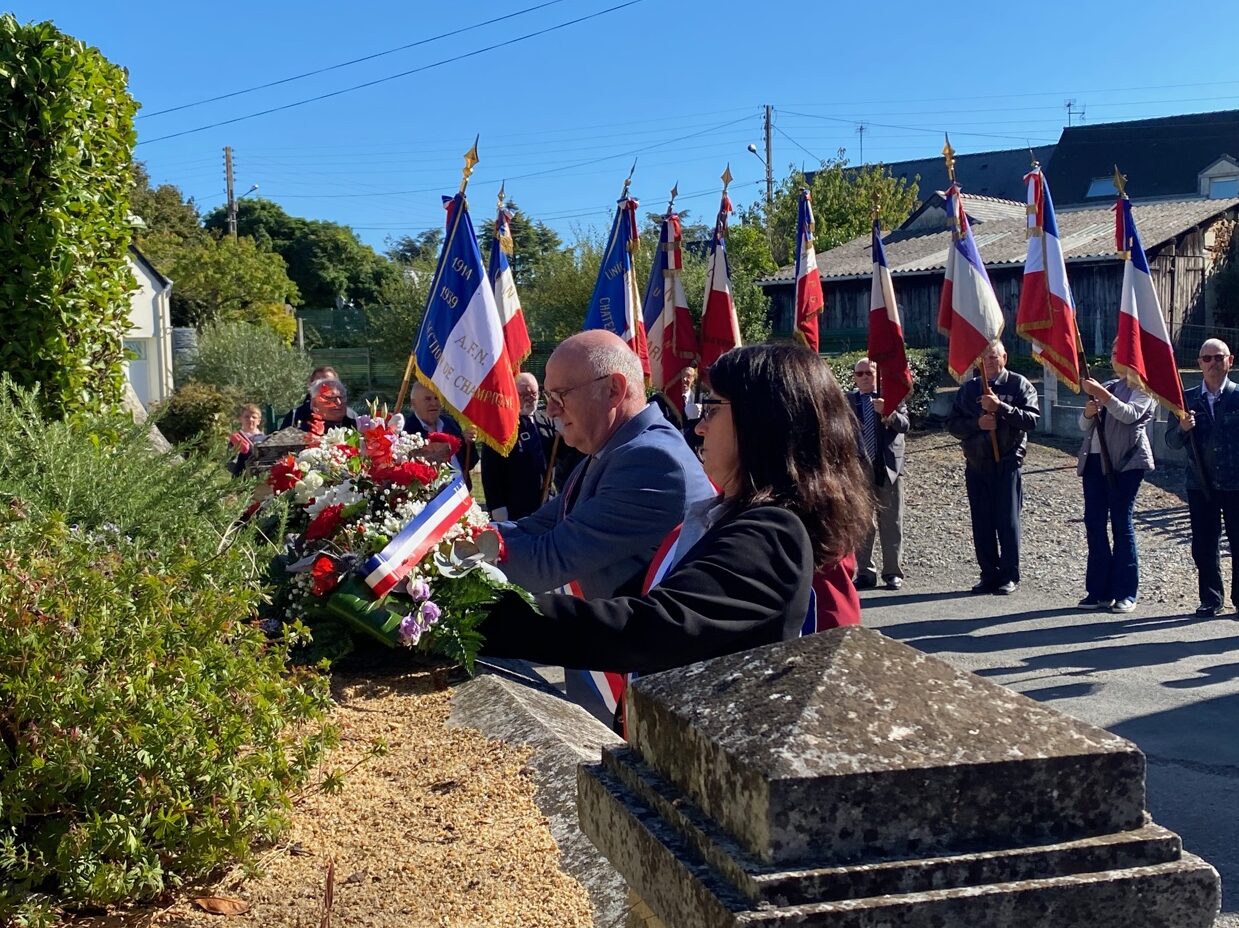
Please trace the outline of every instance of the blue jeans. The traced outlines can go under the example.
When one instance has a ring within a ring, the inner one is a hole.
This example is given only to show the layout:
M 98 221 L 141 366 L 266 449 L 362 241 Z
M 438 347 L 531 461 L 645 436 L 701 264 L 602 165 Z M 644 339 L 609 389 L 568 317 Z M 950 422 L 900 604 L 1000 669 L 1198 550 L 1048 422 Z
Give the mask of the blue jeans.
M 1088 552 L 1085 585 L 1088 596 L 1102 601 L 1111 600 L 1136 599 L 1138 592 L 1138 557 L 1133 521 L 1134 501 L 1145 473 L 1142 469 L 1123 471 L 1114 474 L 1112 482 L 1103 475 L 1099 454 L 1088 454 L 1083 477 L 1084 515 Z

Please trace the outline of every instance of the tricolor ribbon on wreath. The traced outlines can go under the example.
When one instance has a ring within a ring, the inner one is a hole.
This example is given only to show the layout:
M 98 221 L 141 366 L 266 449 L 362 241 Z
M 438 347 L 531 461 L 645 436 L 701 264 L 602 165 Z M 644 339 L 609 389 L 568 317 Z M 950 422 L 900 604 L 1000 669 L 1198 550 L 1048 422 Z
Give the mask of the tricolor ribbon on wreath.
M 376 596 L 381 597 L 391 591 L 467 512 L 471 502 L 471 496 L 462 479 L 457 476 L 399 531 L 384 548 L 366 560 L 359 571 Z

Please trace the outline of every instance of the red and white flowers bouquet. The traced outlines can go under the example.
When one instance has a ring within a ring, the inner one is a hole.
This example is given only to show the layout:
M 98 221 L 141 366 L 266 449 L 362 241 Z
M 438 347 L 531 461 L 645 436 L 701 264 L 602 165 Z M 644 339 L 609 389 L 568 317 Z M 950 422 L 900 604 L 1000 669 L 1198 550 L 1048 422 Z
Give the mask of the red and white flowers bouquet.
M 351 649 L 351 633 L 365 633 L 387 644 L 442 654 L 471 668 L 482 639 L 476 628 L 501 590 L 512 589 L 496 566 L 502 544 L 451 463 L 460 439 L 440 432 L 424 437 L 404 432 L 402 415 L 359 416 L 357 429 L 333 428 L 311 437 L 306 449 L 277 461 L 266 478 L 274 499 L 286 505 L 285 550 L 272 573 L 278 592 L 269 629 L 301 622 L 308 628 L 319 656 L 337 657 Z

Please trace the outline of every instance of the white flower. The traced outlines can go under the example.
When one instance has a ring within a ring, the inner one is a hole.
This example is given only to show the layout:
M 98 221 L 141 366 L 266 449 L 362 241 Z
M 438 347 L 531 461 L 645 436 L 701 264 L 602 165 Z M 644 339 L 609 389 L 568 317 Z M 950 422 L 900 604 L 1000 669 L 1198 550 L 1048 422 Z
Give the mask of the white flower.
M 324 485 L 324 479 L 321 474 L 316 471 L 310 470 L 294 486 L 294 497 L 296 502 L 303 505 L 315 497 L 320 488 Z
M 351 479 L 346 479 L 337 485 L 328 487 L 317 494 L 313 503 L 305 508 L 311 519 L 329 505 L 340 504 L 347 506 L 365 499 L 365 496 L 357 491 Z

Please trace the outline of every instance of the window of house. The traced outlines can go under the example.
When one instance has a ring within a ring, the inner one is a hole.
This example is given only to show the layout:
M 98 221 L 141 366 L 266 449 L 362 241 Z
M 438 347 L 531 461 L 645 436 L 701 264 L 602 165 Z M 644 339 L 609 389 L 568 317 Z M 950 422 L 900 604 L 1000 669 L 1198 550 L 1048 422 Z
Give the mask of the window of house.
M 1116 195 L 1116 190 L 1112 176 L 1096 177 L 1091 182 L 1087 192 L 1086 197 L 1090 198 L 1099 197 L 1112 197 Z
M 1228 198 L 1239 197 L 1239 175 L 1234 176 L 1210 178 L 1209 198 Z

